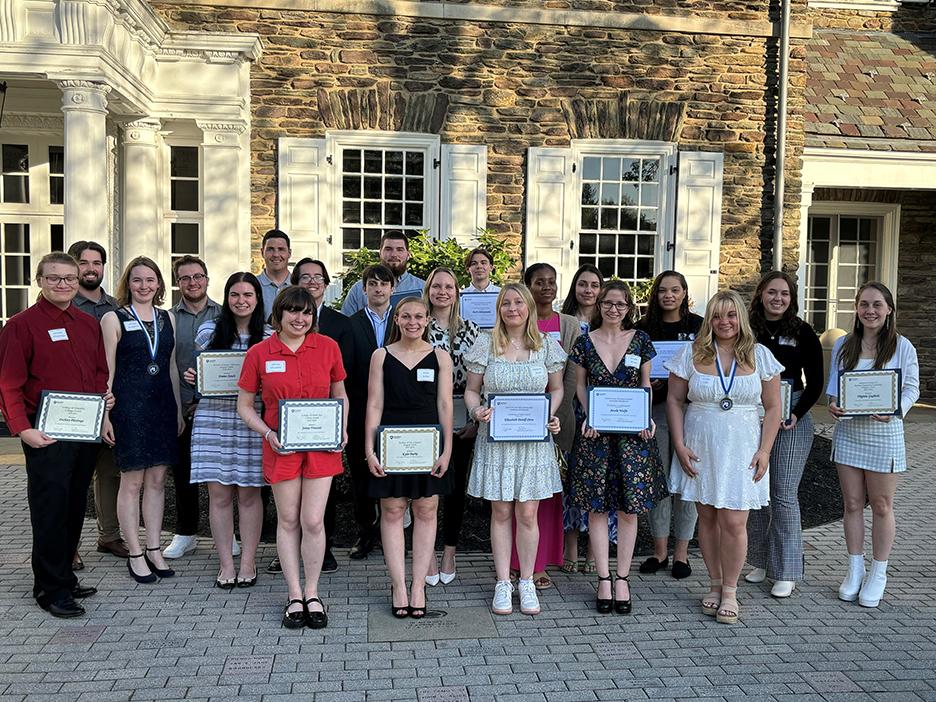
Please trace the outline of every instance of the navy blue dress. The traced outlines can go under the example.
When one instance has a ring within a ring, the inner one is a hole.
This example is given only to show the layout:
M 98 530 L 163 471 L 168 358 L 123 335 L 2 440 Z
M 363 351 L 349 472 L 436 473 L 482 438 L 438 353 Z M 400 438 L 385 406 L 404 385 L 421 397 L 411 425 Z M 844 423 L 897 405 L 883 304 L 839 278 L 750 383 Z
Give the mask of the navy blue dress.
M 124 323 L 135 319 L 124 308 L 115 312 L 121 325 L 121 336 L 116 349 L 116 367 L 112 391 L 115 397 L 115 406 L 110 413 L 115 435 L 114 457 L 116 466 L 122 471 L 139 470 L 159 465 L 172 465 L 178 461 L 177 407 L 171 383 L 170 370 L 171 357 L 174 346 L 174 335 L 168 312 L 158 309 L 159 338 L 156 359 L 160 371 L 154 376 L 146 370 L 151 360 L 146 335 L 152 336 L 152 322 L 143 322 L 144 329 L 128 332 Z

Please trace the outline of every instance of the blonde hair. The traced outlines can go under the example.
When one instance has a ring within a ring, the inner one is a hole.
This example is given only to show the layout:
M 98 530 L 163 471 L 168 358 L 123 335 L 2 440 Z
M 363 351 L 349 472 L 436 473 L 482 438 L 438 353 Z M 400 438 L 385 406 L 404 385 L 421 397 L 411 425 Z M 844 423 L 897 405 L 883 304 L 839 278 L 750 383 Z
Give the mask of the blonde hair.
M 399 322 L 399 312 L 407 305 L 412 304 L 416 304 L 424 308 L 428 317 L 430 313 L 429 306 L 421 297 L 411 296 L 403 299 L 394 306 L 391 323 L 389 327 L 384 345 L 387 346 L 401 340 L 402 336 L 402 332 Z M 428 341 L 429 331 L 428 322 L 422 333 L 422 340 Z
M 693 344 L 693 359 L 696 363 L 705 364 L 713 362 L 716 354 L 715 338 L 712 321 L 716 314 L 721 318 L 730 308 L 736 312 L 739 328 L 734 351 L 738 364 L 755 369 L 755 353 L 756 339 L 751 328 L 746 307 L 740 295 L 732 290 L 724 290 L 716 293 L 707 303 L 704 318 L 698 334 Z
M 460 315 L 460 295 L 458 285 L 458 280 L 453 271 L 447 267 L 436 267 L 429 275 L 425 283 L 422 298 L 428 310 L 430 317 L 434 316 L 434 309 L 430 300 L 429 291 L 435 277 L 439 274 L 447 274 L 452 278 L 455 288 L 455 295 L 451 311 L 449 317 L 448 330 L 450 340 L 453 340 L 455 336 L 463 326 L 463 321 Z
M 518 283 L 509 283 L 500 290 L 496 301 L 497 311 L 497 320 L 494 328 L 491 333 L 493 347 L 498 355 L 503 354 L 506 350 L 509 341 L 506 329 L 500 311 L 505 295 L 508 291 L 514 291 L 519 295 L 527 307 L 528 315 L 524 337 L 524 346 L 531 351 L 539 351 L 543 346 L 542 337 L 536 322 L 536 307 L 529 289 L 525 285 Z
M 153 307 L 158 307 L 163 303 L 166 290 L 164 279 L 158 265 L 150 258 L 143 256 L 137 256 L 128 263 L 117 283 L 115 294 L 118 304 L 123 307 L 128 307 L 132 302 L 132 297 L 129 286 L 130 276 L 134 268 L 140 266 L 148 268 L 157 276 L 158 287 L 152 301 Z

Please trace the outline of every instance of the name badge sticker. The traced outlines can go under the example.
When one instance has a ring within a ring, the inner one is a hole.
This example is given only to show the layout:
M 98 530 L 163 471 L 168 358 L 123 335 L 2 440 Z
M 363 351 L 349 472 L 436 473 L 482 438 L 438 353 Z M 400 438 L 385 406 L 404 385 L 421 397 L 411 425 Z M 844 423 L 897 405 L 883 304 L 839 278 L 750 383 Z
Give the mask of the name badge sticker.
M 625 366 L 631 368 L 639 368 L 641 364 L 641 357 L 637 355 L 633 354 L 627 354 L 625 357 Z
M 549 336 L 556 341 L 561 343 L 561 332 L 557 331 L 552 331 L 548 332 L 548 336 Z
M 286 360 L 279 360 L 275 361 L 269 360 L 265 364 L 265 373 L 286 373 Z
M 123 322 L 124 329 L 126 332 L 141 331 L 142 328 L 139 322 L 135 320 L 127 320 Z
M 65 328 L 49 329 L 48 333 L 52 342 L 68 341 L 69 337 Z
M 435 382 L 435 374 L 434 369 L 417 369 L 417 382 Z
M 796 339 L 789 337 L 781 336 L 778 340 L 779 345 L 785 346 L 789 346 L 796 347 Z

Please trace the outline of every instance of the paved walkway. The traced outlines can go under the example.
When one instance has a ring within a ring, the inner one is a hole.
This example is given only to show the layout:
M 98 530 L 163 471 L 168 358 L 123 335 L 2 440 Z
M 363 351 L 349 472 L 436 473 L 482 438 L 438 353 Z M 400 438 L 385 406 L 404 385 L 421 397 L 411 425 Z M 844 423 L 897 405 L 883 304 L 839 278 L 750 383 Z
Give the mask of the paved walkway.
M 86 524 L 84 584 L 97 586 L 99 594 L 85 601 L 89 616 L 73 621 L 55 620 L 32 604 L 24 469 L 20 465 L 0 466 L 0 695 L 3 700 L 151 700 L 160 699 L 365 701 L 376 700 L 538 702 L 657 699 L 661 700 L 936 701 L 936 547 L 933 416 L 919 410 L 907 429 L 911 471 L 902 479 L 896 501 L 899 529 L 886 597 L 877 611 L 835 599 L 845 559 L 841 525 L 835 522 L 807 533 L 807 580 L 788 601 L 772 601 L 765 585 L 741 587 L 742 623 L 730 628 L 702 615 L 696 602 L 707 589 L 700 556 L 693 554 L 694 574 L 686 581 L 639 575 L 633 578 L 634 615 L 595 615 L 593 577 L 556 575 L 556 587 L 544 594 L 542 615 L 491 618 L 487 613 L 493 577 L 486 554 L 460 555 L 458 579 L 449 586 L 430 589 L 430 603 L 450 616 L 400 624 L 388 617 L 389 589 L 379 557 L 360 563 L 340 558 L 340 572 L 324 577 L 322 591 L 332 621 L 325 632 L 285 630 L 279 624 L 285 594 L 280 577 L 262 574 L 256 588 L 225 593 L 211 586 L 218 567 L 204 538 L 194 556 L 175 562 L 180 576 L 150 586 L 132 583 L 122 561 L 93 552 L 94 523 Z M 0 444 L 0 463 L 17 463 L 15 444 Z M 273 546 L 263 546 L 263 564 L 273 556 Z

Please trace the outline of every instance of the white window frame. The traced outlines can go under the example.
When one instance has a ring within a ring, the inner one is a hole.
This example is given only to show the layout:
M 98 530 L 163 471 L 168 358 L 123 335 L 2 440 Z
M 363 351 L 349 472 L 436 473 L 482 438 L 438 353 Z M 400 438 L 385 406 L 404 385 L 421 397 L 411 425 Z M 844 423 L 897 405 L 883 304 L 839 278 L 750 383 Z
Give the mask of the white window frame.
M 164 140 L 160 147 L 162 155 L 159 161 L 159 180 L 162 184 L 163 236 L 159 246 L 160 256 L 159 264 L 167 283 L 168 300 L 171 301 L 174 293 L 178 291 L 172 272 L 172 224 L 198 224 L 198 252 L 195 254 L 204 260 L 205 246 L 204 215 L 204 151 L 200 140 L 196 138 L 172 138 Z M 171 147 L 195 147 L 198 151 L 198 211 L 171 210 Z

